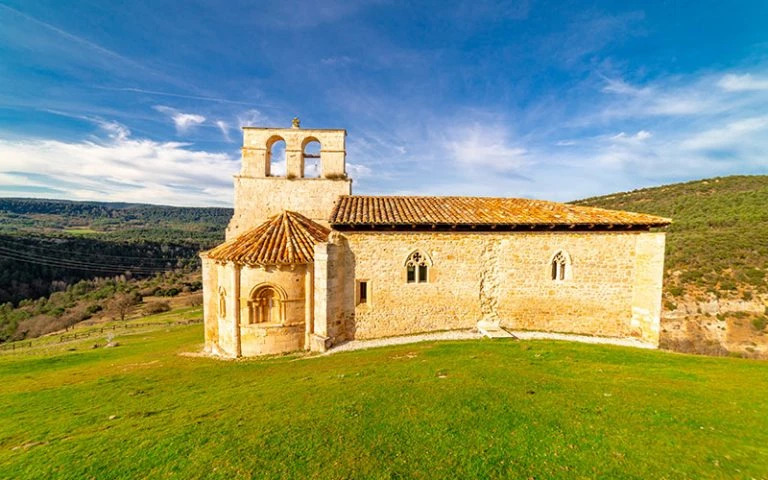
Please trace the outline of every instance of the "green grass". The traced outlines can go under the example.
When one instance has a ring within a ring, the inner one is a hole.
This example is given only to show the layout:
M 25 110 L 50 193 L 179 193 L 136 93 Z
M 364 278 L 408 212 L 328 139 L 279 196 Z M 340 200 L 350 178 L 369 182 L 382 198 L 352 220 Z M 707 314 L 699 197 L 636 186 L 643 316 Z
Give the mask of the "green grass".
M 177 322 L 202 321 L 202 306 L 180 307 L 167 312 L 145 316 L 135 316 L 128 318 L 124 321 L 112 320 L 93 323 L 82 322 L 65 331 L 59 331 L 55 333 L 17 342 L 8 342 L 10 344 L 16 343 L 17 349 L 11 351 L 7 346 L 0 351 L 0 355 L 27 355 L 42 354 L 47 355 L 62 352 L 83 341 L 89 345 L 98 344 L 105 344 L 107 335 L 120 336 L 137 332 L 146 332 L 166 328 L 162 323 L 172 327 Z M 73 338 L 75 334 L 84 338 L 83 339 Z
M 177 355 L 200 348 L 202 326 L 170 328 L 117 338 L 121 347 L 91 350 L 86 340 L 75 351 L 44 355 L 0 356 L 0 478 L 222 478 L 765 478 L 768 471 L 768 364 L 749 360 L 698 357 L 617 347 L 551 342 L 472 341 L 418 344 L 307 358 L 292 356 L 233 362 Z

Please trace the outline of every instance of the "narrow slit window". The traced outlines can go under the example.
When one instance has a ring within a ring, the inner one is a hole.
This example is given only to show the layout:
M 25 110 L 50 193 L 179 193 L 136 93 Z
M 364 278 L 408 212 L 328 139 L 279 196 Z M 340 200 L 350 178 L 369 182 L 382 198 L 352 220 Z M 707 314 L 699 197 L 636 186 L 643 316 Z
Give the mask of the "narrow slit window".
M 218 315 L 222 318 L 226 317 L 226 292 L 222 289 L 219 293 Z
M 358 304 L 368 304 L 368 281 L 359 281 Z

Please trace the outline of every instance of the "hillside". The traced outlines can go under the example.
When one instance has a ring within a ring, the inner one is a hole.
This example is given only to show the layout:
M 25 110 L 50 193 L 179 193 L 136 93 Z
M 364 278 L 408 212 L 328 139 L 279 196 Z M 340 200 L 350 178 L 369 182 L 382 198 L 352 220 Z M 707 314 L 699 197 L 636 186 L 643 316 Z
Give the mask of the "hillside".
M 668 229 L 665 273 L 663 326 L 668 334 L 666 346 L 710 353 L 723 353 L 728 351 L 761 352 L 765 354 L 768 344 L 765 333 L 768 319 L 768 176 L 731 176 L 663 186 L 580 200 L 574 204 L 648 213 L 672 218 L 674 222 Z M 695 344 L 682 345 L 686 337 Z
M 573 203 L 584 205 L 654 214 L 672 218 L 674 222 L 668 229 L 666 267 L 668 274 L 666 280 L 667 293 L 679 297 L 688 287 L 725 295 L 748 292 L 757 293 L 768 293 L 766 278 L 768 268 L 768 176 L 732 176 L 657 187 L 586 199 Z
M 0 198 L 0 304 L 11 302 L 15 304 L 24 299 L 37 299 L 82 280 L 123 275 L 127 272 L 134 277 L 148 276 L 175 269 L 196 270 L 199 266 L 198 252 L 222 241 L 232 210 L 223 208 L 185 208 L 123 203 L 77 202 L 59 200 Z
M 21 479 L 140 478 L 216 479 L 289 478 L 768 478 L 768 364 L 749 360 L 699 357 L 628 348 L 547 341 L 479 340 L 405 345 L 316 357 L 297 355 L 234 362 L 179 355 L 200 350 L 202 326 L 172 327 L 132 334 L 117 330 L 116 348 L 102 348 L 107 339 L 95 337 L 52 347 L 47 353 L 0 354 L 0 469 L 4 477 Z
M 105 240 L 162 242 L 211 244 L 223 238 L 223 231 L 232 215 L 232 209 L 211 207 L 203 208 L 175 207 L 157 205 L 99 202 L 81 202 L 61 200 L 18 198 L 0 198 L 0 234 L 20 235 L 74 235 L 91 237 Z

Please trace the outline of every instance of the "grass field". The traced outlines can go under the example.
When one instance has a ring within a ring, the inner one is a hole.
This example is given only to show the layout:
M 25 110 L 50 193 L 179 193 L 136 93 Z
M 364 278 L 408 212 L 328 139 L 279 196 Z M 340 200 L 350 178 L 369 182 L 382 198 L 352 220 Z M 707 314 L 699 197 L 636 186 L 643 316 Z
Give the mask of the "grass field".
M 177 355 L 200 349 L 201 325 L 172 327 L 118 337 L 120 347 L 90 349 L 91 339 L 75 345 L 76 351 L 0 356 L 0 478 L 39 478 L 221 478 L 768 478 L 768 363 L 728 358 L 708 358 L 626 348 L 543 341 L 472 341 L 416 344 L 310 358 L 295 356 L 233 362 Z
M 121 336 L 129 332 L 142 332 L 156 330 L 165 324 L 172 325 L 177 323 L 198 321 L 202 323 L 202 307 L 187 307 L 176 308 L 170 311 L 149 316 L 133 315 L 124 321 L 110 320 L 104 320 L 96 321 L 90 320 L 78 323 L 66 331 L 61 330 L 51 334 L 38 337 L 28 340 L 0 344 L 0 355 L 13 355 L 29 353 L 45 355 L 55 353 L 59 353 L 72 347 L 72 339 L 89 338 L 86 342 L 89 346 L 107 343 L 106 337 L 110 335 L 115 336 Z M 17 349 L 9 349 L 15 342 Z

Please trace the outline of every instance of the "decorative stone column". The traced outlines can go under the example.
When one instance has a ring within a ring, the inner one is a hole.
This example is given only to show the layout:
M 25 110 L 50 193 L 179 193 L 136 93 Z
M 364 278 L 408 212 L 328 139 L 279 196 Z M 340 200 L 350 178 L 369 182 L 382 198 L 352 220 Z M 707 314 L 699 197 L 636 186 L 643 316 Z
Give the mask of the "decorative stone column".
M 311 263 L 306 266 L 305 281 L 305 331 L 304 350 L 310 350 L 311 336 L 314 331 L 314 267 Z
M 330 245 L 326 243 L 321 243 L 314 246 L 314 330 L 310 337 L 310 351 L 325 352 L 330 346 L 330 340 L 328 336 L 328 328 L 330 299 L 328 261 Z
M 233 290 L 232 295 L 232 309 L 233 321 L 232 321 L 234 345 L 234 353 L 235 357 L 240 357 L 242 354 L 241 341 L 241 331 L 240 322 L 241 318 L 240 305 L 240 280 L 241 266 L 233 263 L 232 274 L 233 274 L 232 281 Z

